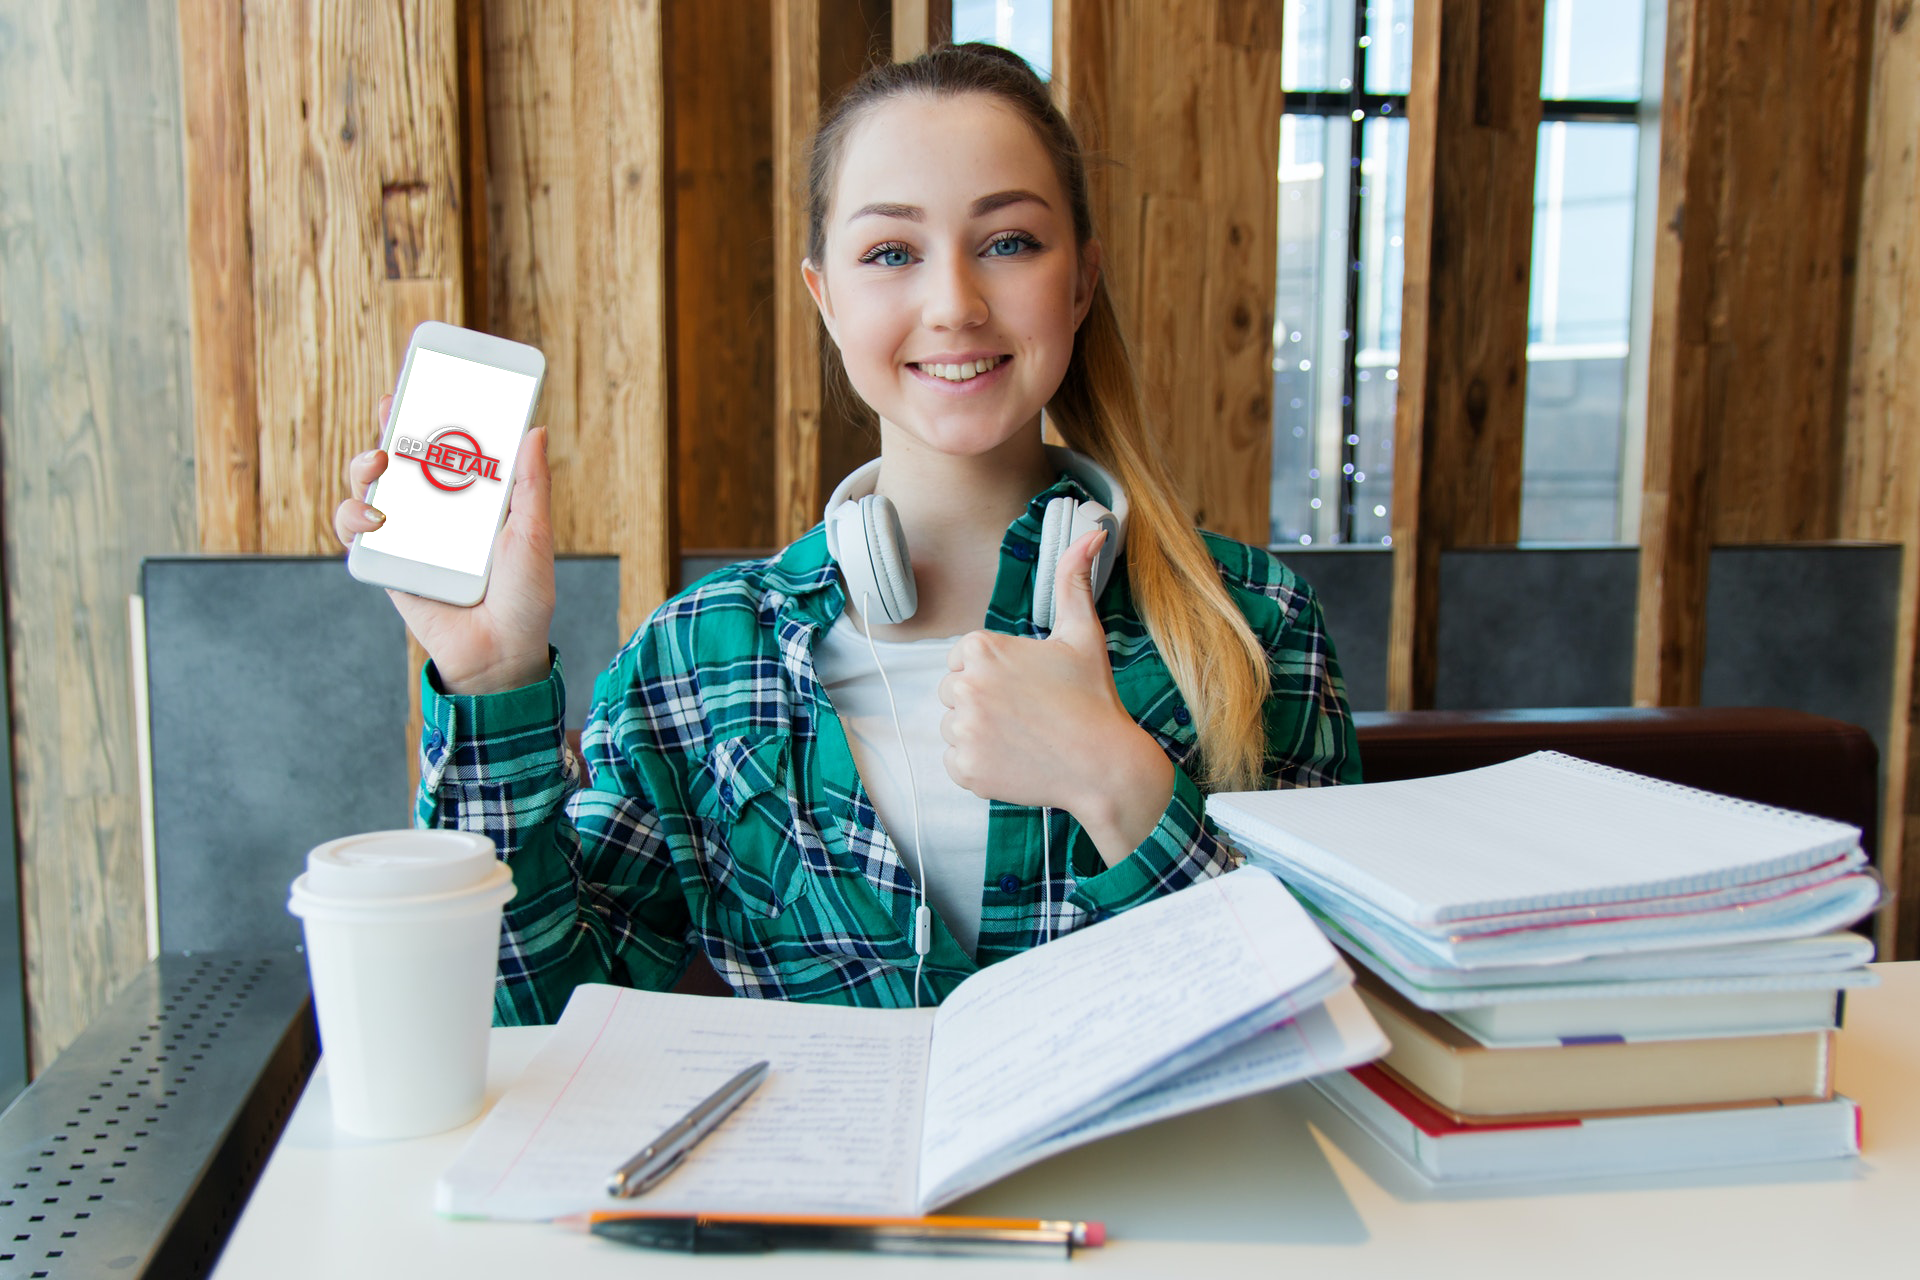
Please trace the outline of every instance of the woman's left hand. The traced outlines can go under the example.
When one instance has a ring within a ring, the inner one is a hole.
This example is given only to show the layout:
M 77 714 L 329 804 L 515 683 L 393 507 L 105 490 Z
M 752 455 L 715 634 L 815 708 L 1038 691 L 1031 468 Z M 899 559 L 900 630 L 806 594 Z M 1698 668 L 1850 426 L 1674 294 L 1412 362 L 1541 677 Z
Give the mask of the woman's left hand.
M 1158 745 L 1128 714 L 1114 686 L 1104 630 L 1092 598 L 1091 566 L 1106 533 L 1097 530 L 1080 538 L 1060 559 L 1056 627 L 1045 640 L 981 631 L 969 633 L 955 644 L 938 694 L 948 710 L 941 723 L 947 771 L 957 784 L 985 798 L 1014 804 L 1062 808 L 1074 814 L 1110 867 L 1130 854 L 1156 826 L 1173 794 L 1173 765 Z

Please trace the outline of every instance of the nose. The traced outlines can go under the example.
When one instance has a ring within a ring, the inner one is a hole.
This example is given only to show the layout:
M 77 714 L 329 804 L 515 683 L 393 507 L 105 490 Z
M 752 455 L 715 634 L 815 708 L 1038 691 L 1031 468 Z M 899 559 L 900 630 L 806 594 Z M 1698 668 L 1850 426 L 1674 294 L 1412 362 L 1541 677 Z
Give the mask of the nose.
M 965 329 L 982 323 L 989 315 L 987 301 L 974 274 L 972 259 L 963 253 L 946 256 L 922 275 L 927 290 L 923 300 L 923 322 L 931 329 Z

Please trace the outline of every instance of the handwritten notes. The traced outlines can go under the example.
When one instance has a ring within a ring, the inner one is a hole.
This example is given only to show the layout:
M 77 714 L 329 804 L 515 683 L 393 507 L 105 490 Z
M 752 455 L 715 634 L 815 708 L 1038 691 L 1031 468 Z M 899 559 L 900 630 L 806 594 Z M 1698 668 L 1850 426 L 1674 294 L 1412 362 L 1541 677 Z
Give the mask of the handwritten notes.
M 724 1211 L 913 1212 L 924 1071 L 932 1014 L 677 996 L 588 985 L 577 990 L 553 1036 L 516 1087 L 495 1108 L 439 1188 L 439 1211 L 452 1215 L 539 1219 L 601 1206 Z M 743 1067 L 763 1058 L 773 1067 L 766 1082 L 662 1184 L 635 1200 L 615 1200 L 604 1193 L 608 1174 Z
M 1339 964 L 1331 948 L 1280 883 L 1255 869 L 1205 882 L 970 976 L 939 1010 L 928 1077 L 921 1178 L 922 1198 L 996 1151 L 1015 1148 L 1075 1123 L 1154 1082 L 1155 1071 L 1199 1046 L 1202 1059 L 1226 1046 L 1209 1043 L 1216 1032 L 1241 1040 L 1298 1012 L 1287 998 L 1306 989 L 1316 1003 Z

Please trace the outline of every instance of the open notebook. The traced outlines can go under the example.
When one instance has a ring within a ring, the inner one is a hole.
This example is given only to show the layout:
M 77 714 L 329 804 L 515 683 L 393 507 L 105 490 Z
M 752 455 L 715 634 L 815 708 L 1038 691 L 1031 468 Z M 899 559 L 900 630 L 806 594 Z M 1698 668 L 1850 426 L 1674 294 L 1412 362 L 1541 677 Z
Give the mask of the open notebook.
M 1187 889 L 983 970 L 965 981 L 938 1010 L 888 1011 L 651 993 L 594 985 L 577 989 L 551 1039 L 485 1121 L 437 1189 L 437 1209 L 447 1215 L 534 1219 L 611 1207 L 760 1212 L 923 1213 L 1051 1154 L 1155 1120 L 1370 1060 L 1386 1050 L 1386 1042 L 1351 990 L 1348 970 L 1283 887 L 1264 871 L 1246 869 Z M 733 1073 L 763 1057 L 773 1063 L 769 1080 L 660 1186 L 636 1200 L 611 1200 L 603 1191 L 608 1174 Z

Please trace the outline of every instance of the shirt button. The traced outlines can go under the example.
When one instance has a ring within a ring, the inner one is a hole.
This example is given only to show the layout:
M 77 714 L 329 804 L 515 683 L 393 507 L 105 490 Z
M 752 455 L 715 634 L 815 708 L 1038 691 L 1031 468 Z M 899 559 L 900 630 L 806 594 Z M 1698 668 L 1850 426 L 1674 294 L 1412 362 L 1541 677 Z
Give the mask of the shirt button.
M 1191 721 L 1191 712 L 1184 706 L 1177 706 L 1173 714 L 1175 721 L 1182 726 L 1188 725 Z
M 436 729 L 429 729 L 426 736 L 429 747 L 436 749 L 440 747 L 444 742 L 443 735 Z
M 999 881 L 999 889 L 1006 894 L 1014 894 L 1020 887 L 1020 881 L 1017 876 L 1010 873 L 1002 876 Z

